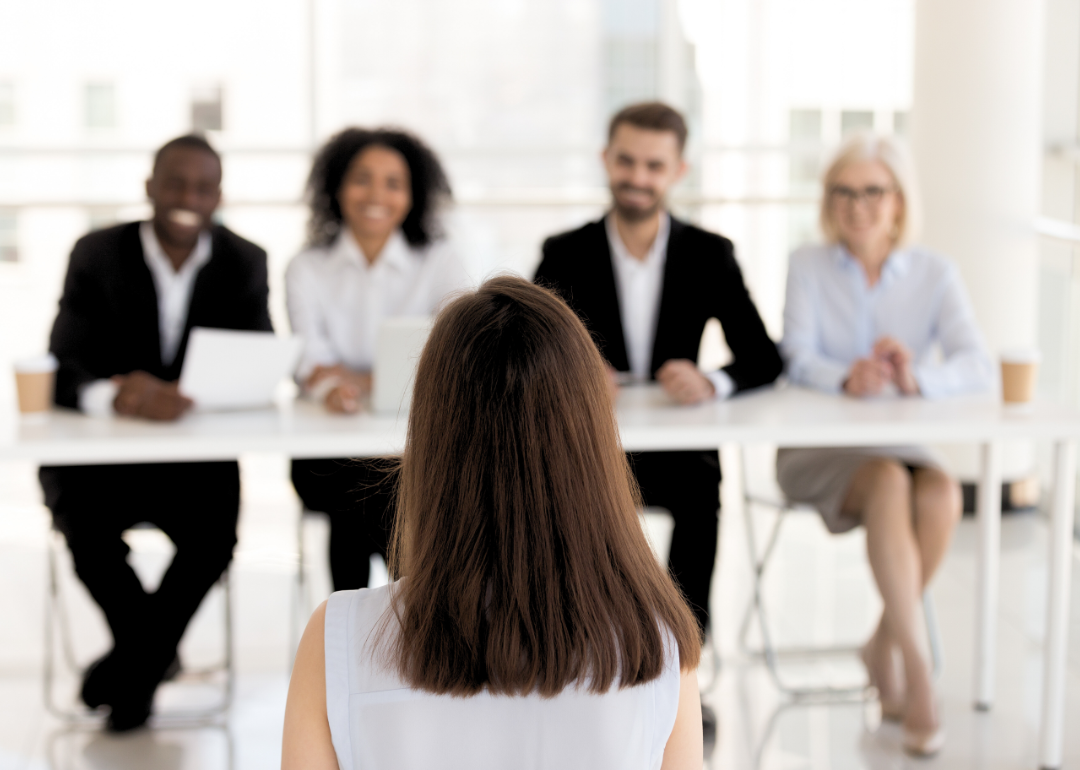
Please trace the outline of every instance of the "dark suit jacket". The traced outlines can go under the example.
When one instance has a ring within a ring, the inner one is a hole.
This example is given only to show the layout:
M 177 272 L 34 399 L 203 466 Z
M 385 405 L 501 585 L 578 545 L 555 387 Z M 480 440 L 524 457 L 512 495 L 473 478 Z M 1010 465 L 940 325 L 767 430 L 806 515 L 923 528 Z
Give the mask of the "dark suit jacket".
M 59 360 L 55 396 L 56 404 L 76 408 L 79 387 L 91 381 L 141 370 L 167 381 L 178 379 L 183 363 L 190 331 L 194 327 L 272 331 L 269 315 L 266 252 L 220 225 L 213 226 L 211 259 L 199 270 L 192 292 L 184 333 L 174 361 L 166 367 L 161 360 L 158 305 L 154 281 L 145 261 L 139 233 L 139 222 L 134 222 L 91 233 L 80 239 L 72 250 L 58 314 L 51 333 L 50 350 Z
M 782 371 L 782 362 L 774 342 L 769 337 L 743 281 L 730 240 L 672 218 L 651 365 L 651 376 L 669 359 L 687 359 L 696 362 L 703 329 L 710 316 L 718 319 L 735 360 L 723 368 L 739 391 L 772 383 Z M 603 219 L 546 240 L 542 248 L 543 258 L 533 280 L 558 292 L 572 307 L 592 333 L 604 358 L 618 371 L 629 370 L 612 256 Z

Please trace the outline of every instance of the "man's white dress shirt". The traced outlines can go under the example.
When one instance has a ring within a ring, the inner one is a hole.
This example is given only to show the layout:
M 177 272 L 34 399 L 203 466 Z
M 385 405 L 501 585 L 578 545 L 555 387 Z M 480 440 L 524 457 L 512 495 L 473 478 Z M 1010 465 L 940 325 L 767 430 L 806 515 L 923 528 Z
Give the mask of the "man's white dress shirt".
M 151 273 L 157 297 L 160 344 L 162 363 L 167 366 L 174 362 L 184 331 L 195 281 L 200 270 L 211 258 L 212 239 L 208 231 L 201 232 L 193 251 L 177 271 L 158 240 L 151 222 L 143 222 L 138 230 L 146 264 Z M 98 380 L 81 387 L 79 394 L 80 411 L 100 416 L 110 414 L 118 388 L 111 380 Z
M 870 357 L 875 342 L 885 336 L 896 338 L 912 351 L 914 375 L 923 396 L 931 398 L 988 390 L 995 385 L 995 373 L 959 274 L 953 263 L 918 246 L 895 250 L 883 265 L 879 282 L 870 287 L 862 265 L 841 245 L 820 245 L 801 248 L 790 257 L 781 351 L 787 365 L 787 376 L 792 382 L 825 391 L 840 392 L 855 360 Z
M 354 371 L 370 371 L 374 363 L 377 333 L 381 322 L 389 317 L 432 316 L 453 293 L 471 286 L 469 278 L 452 248 L 444 240 L 421 247 L 410 246 L 399 229 L 392 235 L 373 264 L 369 263 L 349 230 L 344 228 L 329 246 L 306 249 L 293 259 L 286 272 L 287 307 L 293 332 L 304 337 L 304 351 L 297 376 L 302 383 L 316 366 L 342 365 Z
M 653 350 L 660 306 L 670 229 L 670 216 L 663 211 L 657 235 L 644 259 L 638 259 L 631 254 L 621 239 L 612 214 L 605 216 L 605 227 L 611 249 L 624 337 L 631 374 L 635 380 L 646 381 L 650 379 Z M 717 371 L 704 374 L 712 383 L 718 398 L 727 398 L 734 390 L 734 383 L 724 371 Z

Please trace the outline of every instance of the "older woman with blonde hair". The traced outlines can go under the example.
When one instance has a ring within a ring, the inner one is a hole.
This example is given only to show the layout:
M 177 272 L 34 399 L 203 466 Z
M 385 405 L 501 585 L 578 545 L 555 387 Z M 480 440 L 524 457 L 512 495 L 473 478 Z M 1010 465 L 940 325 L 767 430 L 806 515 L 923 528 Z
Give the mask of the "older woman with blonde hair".
M 827 243 L 798 249 L 790 258 L 782 351 L 792 383 L 859 398 L 887 395 L 936 398 L 991 389 L 993 369 L 957 268 L 944 258 L 914 244 L 919 212 L 911 164 L 896 139 L 866 133 L 853 136 L 843 145 L 825 174 L 820 221 Z M 945 742 L 919 623 L 920 597 L 943 559 L 962 510 L 960 488 L 926 447 L 903 446 L 866 448 L 798 448 L 779 451 L 776 476 L 788 499 L 817 507 L 830 531 L 839 534 L 861 524 L 865 528 L 869 561 L 884 604 L 883 616 L 862 652 L 871 683 L 878 689 L 884 717 L 903 720 L 905 749 L 920 756 L 936 753 Z

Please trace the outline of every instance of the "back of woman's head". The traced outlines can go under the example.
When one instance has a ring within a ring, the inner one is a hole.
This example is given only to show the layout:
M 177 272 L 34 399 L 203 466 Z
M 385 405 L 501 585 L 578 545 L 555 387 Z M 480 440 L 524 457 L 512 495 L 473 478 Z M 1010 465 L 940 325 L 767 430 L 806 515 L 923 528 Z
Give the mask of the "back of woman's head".
M 663 625 L 675 636 L 683 668 L 697 665 L 700 634 L 679 592 L 652 555 L 637 518 L 635 485 L 621 449 L 602 360 L 588 333 L 569 307 L 551 292 L 514 277 L 498 277 L 450 303 L 439 316 L 419 361 L 411 407 L 408 440 L 402 462 L 393 561 L 396 574 L 407 576 L 399 585 L 394 606 L 401 623 L 397 659 L 405 679 L 425 691 L 468 695 L 485 688 L 499 693 L 554 695 L 573 682 L 587 682 L 594 691 L 606 691 L 617 677 L 623 687 L 657 678 L 664 663 Z

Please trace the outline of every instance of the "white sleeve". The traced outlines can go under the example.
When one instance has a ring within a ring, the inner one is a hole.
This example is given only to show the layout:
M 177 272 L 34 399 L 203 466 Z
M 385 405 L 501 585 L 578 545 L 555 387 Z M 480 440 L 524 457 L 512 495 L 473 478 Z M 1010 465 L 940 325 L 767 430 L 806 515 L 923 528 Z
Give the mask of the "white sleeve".
M 285 279 L 287 308 L 292 331 L 303 339 L 303 351 L 296 375 L 297 380 L 302 383 L 316 366 L 330 366 L 341 362 L 326 331 L 323 316 L 324 309 L 319 306 L 318 277 L 305 262 L 305 253 L 293 259 L 286 271 Z
M 831 359 L 821 354 L 818 325 L 817 300 L 805 269 L 797 258 L 792 258 L 789 265 L 784 312 L 784 333 L 779 347 L 787 368 L 787 377 L 793 383 L 828 392 L 839 393 L 850 369 L 846 363 Z
M 995 372 L 958 271 L 951 263 L 943 277 L 942 297 L 935 323 L 935 332 L 944 357 L 943 361 L 916 365 L 914 373 L 922 395 L 928 398 L 938 398 L 966 393 L 989 391 L 993 387 Z
M 735 391 L 735 386 L 733 381 L 729 375 L 721 369 L 713 372 L 709 372 L 705 375 L 714 386 L 716 400 L 724 400 L 730 397 Z
M 430 307 L 432 314 L 436 313 L 459 293 L 474 287 L 475 283 L 468 274 L 462 261 L 449 243 L 443 242 L 434 245 L 427 257 L 433 260 L 433 276 L 430 285 Z
M 119 388 L 117 384 L 108 379 L 99 379 L 85 384 L 78 389 L 78 409 L 87 415 L 100 417 L 115 414 L 113 404 Z

